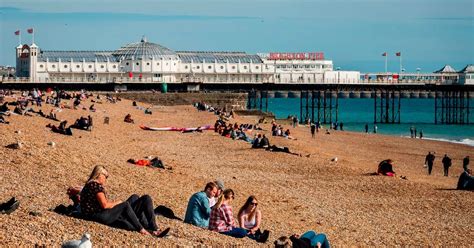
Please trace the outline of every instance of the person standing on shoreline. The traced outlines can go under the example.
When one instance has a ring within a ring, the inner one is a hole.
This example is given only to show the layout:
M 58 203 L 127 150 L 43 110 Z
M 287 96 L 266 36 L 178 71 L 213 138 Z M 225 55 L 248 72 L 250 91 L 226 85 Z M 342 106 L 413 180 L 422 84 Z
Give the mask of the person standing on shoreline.
M 367 123 L 365 125 L 365 131 L 368 135 L 368 131 L 369 127 Z
M 464 171 L 467 171 L 469 166 L 469 162 L 470 162 L 469 156 L 466 156 L 463 160 L 463 167 Z
M 428 174 L 431 175 L 432 170 L 435 158 L 435 156 L 430 152 L 429 152 L 425 159 L 425 164 L 427 165 L 428 169 Z
M 374 124 L 374 131 L 373 129 L 374 133 L 375 135 L 377 132 L 378 127 L 376 126 L 378 125 Z
M 420 130 L 419 134 L 419 138 L 422 139 L 423 139 L 423 130 Z
M 448 177 L 449 168 L 452 164 L 452 159 L 445 154 L 442 160 L 442 162 L 444 169 L 444 176 Z
M 312 138 L 315 138 L 315 134 L 316 126 L 313 122 L 313 124 L 311 124 L 311 132 Z
M 414 127 L 412 126 L 411 125 L 410 130 L 411 138 L 414 138 L 414 135 L 413 137 L 414 133 Z
M 414 131 L 414 138 L 418 137 L 417 136 L 417 130 L 415 126 Z

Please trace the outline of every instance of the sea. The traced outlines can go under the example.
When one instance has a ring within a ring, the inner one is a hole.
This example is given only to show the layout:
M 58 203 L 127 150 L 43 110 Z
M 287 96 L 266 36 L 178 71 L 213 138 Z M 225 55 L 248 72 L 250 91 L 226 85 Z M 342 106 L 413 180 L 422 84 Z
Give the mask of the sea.
M 472 98 L 470 104 L 471 108 L 470 119 L 471 125 L 460 125 L 434 124 L 435 113 L 434 104 L 434 99 L 424 99 L 402 98 L 400 110 L 400 124 L 385 124 L 377 123 L 377 133 L 395 136 L 410 138 L 410 127 L 416 128 L 418 137 L 421 130 L 423 133 L 423 138 L 427 139 L 458 143 L 474 146 L 474 101 Z M 374 99 L 343 99 L 339 98 L 338 122 L 343 124 L 344 130 L 356 132 L 365 132 L 365 124 L 369 124 L 369 132 L 373 132 L 374 126 Z M 268 111 L 273 113 L 279 119 L 284 119 L 291 115 L 297 115 L 301 120 L 300 113 L 300 98 L 268 98 Z M 324 127 L 330 127 L 327 123 Z

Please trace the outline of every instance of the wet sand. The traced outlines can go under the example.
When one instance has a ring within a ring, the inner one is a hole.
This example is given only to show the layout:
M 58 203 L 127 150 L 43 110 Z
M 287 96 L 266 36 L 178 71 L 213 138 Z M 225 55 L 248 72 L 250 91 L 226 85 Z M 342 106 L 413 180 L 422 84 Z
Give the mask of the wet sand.
M 171 235 L 163 240 L 57 214 L 48 210 L 60 204 L 70 204 L 66 194 L 67 186 L 83 185 L 93 167 L 98 164 L 105 165 L 110 174 L 107 187 L 109 199 L 124 200 L 134 193 L 151 195 L 155 205 L 165 205 L 173 209 L 178 216 L 183 217 L 189 197 L 202 189 L 207 182 L 220 178 L 225 182 L 225 187 L 235 190 L 234 216 L 249 195 L 256 195 L 263 215 L 262 228 L 271 231 L 269 241 L 262 246 L 270 246 L 279 236 L 311 230 L 326 233 L 333 246 L 469 246 L 474 232 L 474 192 L 454 191 L 458 177 L 462 170 L 462 158 L 467 155 L 474 157 L 474 148 L 465 145 L 380 135 L 333 131 L 328 135 L 321 132 L 312 140 L 308 127 L 301 126 L 294 129 L 287 125 L 297 140 L 289 140 L 279 137 L 270 137 L 270 123 L 263 125 L 271 144 L 287 146 L 294 152 L 311 155 L 302 157 L 251 149 L 250 144 L 222 137 L 211 131 L 201 133 L 155 132 L 140 130 L 139 123 L 155 127 L 189 127 L 215 123 L 216 116 L 207 112 L 199 112 L 191 106 L 153 107 L 153 115 L 147 115 L 133 106 L 130 100 L 114 103 L 95 104 L 97 112 L 64 109 L 58 116 L 71 124 L 80 116 L 93 115 L 94 127 L 92 132 L 74 130 L 74 136 L 66 136 L 54 133 L 45 127 L 48 123 L 60 124 L 41 117 L 10 116 L 10 125 L 0 124 L 0 155 L 3 159 L 0 180 L 0 201 L 5 201 L 15 195 L 21 202 L 20 208 L 10 215 L 0 215 L 0 246 L 38 245 L 57 246 L 65 240 L 79 239 L 84 232 L 91 233 L 93 246 L 195 246 L 200 245 L 225 246 L 234 245 L 245 247 L 262 245 L 248 239 L 235 239 L 173 220 L 157 217 L 159 227 L 172 227 Z M 138 167 L 125 162 L 130 158 L 140 159 L 150 155 L 160 157 L 171 170 Z M 366 174 L 376 171 L 379 160 L 393 159 L 397 174 L 406 176 L 408 180 Z M 427 151 L 436 151 L 436 157 L 433 175 L 428 176 L 423 164 Z M 446 152 L 454 160 L 448 177 L 444 177 L 441 160 Z M 242 123 L 255 123 L 257 117 L 237 117 L 235 121 Z M 4 148 L 19 139 L 25 146 L 18 150 Z M 135 124 L 124 123 L 123 118 L 129 112 L 135 120 Z M 105 116 L 111 117 L 109 126 L 102 123 Z M 31 216 L 30 211 L 40 212 L 40 216 Z M 45 113 L 49 113 L 49 105 L 42 108 Z M 55 148 L 48 145 L 49 141 L 56 142 Z M 91 102 L 87 101 L 83 104 L 88 108 Z M 339 158 L 337 162 L 330 162 L 335 157 Z

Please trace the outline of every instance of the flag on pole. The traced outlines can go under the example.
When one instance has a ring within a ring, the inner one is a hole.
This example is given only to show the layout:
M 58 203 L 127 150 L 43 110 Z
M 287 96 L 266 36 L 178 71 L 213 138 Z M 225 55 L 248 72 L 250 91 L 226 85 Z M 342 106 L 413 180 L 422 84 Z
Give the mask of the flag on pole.
M 396 56 L 400 57 L 401 56 L 401 52 L 397 52 L 396 55 Z
M 387 56 L 387 52 L 385 52 L 381 55 L 383 56 Z
M 29 28 L 28 30 L 27 28 L 27 32 L 30 34 L 31 34 L 35 31 L 34 30 L 33 28 Z
M 18 36 L 19 34 L 20 36 L 20 30 L 18 30 L 13 33 Z

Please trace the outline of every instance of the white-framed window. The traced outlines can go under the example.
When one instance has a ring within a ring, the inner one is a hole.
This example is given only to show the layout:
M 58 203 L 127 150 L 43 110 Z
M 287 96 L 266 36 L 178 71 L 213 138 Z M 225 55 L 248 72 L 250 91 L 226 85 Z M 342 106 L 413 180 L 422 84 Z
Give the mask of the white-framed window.
M 90 65 L 87 67 L 91 69 L 92 67 L 92 65 Z
M 232 66 L 232 69 L 236 69 L 236 66 Z
M 56 64 L 55 66 L 53 63 L 52 68 L 56 68 Z
M 138 67 L 139 63 L 139 62 L 137 62 L 136 64 Z
M 184 68 L 187 69 L 188 69 L 188 68 L 187 64 Z
M 220 69 L 224 69 L 224 66 L 220 66 Z
M 259 66 L 255 66 L 255 69 L 259 69 Z
M 66 65 L 64 65 L 64 68 L 68 68 L 68 66 Z
M 41 64 L 40 67 L 41 68 L 45 67 Z
M 113 65 L 114 70 L 116 68 L 118 67 L 115 65 Z
M 208 69 L 212 69 L 212 66 L 208 66 Z
M 247 66 L 243 66 L 244 69 L 247 69 Z
M 148 61 L 146 65 L 149 66 L 150 64 Z
M 102 70 L 104 67 L 104 65 L 101 65 Z

